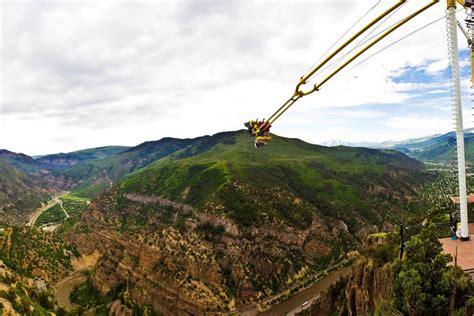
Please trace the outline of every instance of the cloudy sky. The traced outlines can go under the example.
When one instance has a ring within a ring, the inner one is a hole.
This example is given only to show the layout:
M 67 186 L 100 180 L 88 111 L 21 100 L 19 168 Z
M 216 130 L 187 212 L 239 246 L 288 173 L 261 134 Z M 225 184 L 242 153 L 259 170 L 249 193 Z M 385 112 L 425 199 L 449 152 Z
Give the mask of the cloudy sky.
M 340 36 L 370 8 L 379 2 L 362 23 L 397 1 L 358 0 L 312 1 L 171 0 L 167 1 L 121 2 L 115 1 L 51 2 L 47 1 L 1 2 L 0 147 L 33 155 L 108 145 L 133 145 L 167 136 L 178 137 L 193 137 L 241 128 L 248 119 L 267 117 L 291 95 L 298 80 Z M 330 81 L 318 92 L 302 99 L 275 123 L 272 131 L 280 135 L 301 138 L 314 144 L 336 139 L 352 142 L 396 140 L 452 131 L 445 23 L 441 20 L 355 67 L 350 67 Z M 407 34 L 444 15 L 444 6 L 440 2 L 368 52 L 368 56 Z M 473 127 L 469 101 L 468 54 L 466 40 L 460 36 L 462 83 L 465 100 L 465 127 Z M 389 26 L 427 1 L 410 1 L 368 37 Z M 457 16 L 463 21 L 465 14 L 462 10 Z

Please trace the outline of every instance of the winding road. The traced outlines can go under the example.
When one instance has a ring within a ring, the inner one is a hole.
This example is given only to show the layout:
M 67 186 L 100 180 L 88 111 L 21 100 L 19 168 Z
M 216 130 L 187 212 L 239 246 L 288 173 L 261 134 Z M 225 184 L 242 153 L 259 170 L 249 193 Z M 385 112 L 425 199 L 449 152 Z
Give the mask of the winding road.
M 25 226 L 34 226 L 35 223 L 39 216 L 47 210 L 59 203 L 66 216 L 67 219 L 69 216 L 65 210 L 62 206 L 62 202 L 59 198 L 69 193 L 70 192 L 64 192 L 60 194 L 53 197 L 52 198 L 47 204 L 47 205 L 42 208 L 38 209 L 32 216 L 30 220 Z
M 309 307 L 312 303 L 318 299 L 322 292 L 324 292 L 331 285 L 337 282 L 342 277 L 344 277 L 350 274 L 352 268 L 350 265 L 339 269 L 331 273 L 319 280 L 309 287 L 297 293 L 287 300 L 279 304 L 274 306 L 268 310 L 259 314 L 263 316 L 277 316 L 286 315 L 291 316 Z M 308 302 L 307 305 L 304 303 Z

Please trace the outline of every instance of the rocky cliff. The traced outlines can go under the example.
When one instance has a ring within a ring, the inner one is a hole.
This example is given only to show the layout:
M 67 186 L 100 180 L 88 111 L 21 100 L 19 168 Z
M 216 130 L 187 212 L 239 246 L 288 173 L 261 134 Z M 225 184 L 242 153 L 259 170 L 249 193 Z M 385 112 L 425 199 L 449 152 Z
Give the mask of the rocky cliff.
M 297 316 L 322 315 L 348 315 L 352 316 L 361 315 L 399 315 L 394 307 L 392 303 L 392 296 L 393 272 L 389 264 L 379 266 L 369 259 L 361 258 L 353 265 L 350 276 L 339 281 L 328 289 L 314 304 L 307 309 L 297 314 Z

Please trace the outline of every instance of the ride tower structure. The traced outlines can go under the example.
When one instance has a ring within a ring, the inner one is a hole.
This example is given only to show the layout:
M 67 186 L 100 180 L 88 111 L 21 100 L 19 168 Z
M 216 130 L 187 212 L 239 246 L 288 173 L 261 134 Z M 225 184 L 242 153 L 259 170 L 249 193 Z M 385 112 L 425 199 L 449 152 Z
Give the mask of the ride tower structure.
M 461 93 L 459 59 L 458 50 L 457 27 L 456 10 L 457 0 L 447 0 L 446 19 L 447 43 L 449 60 L 451 72 L 452 106 L 454 124 L 455 126 L 457 149 L 458 182 L 460 203 L 460 219 L 461 227 L 460 236 L 461 240 L 469 240 L 469 230 L 467 196 L 466 177 L 465 148 L 464 140 L 463 119 Z M 472 64 L 472 55 L 471 62 Z M 472 75 L 472 66 L 471 73 Z

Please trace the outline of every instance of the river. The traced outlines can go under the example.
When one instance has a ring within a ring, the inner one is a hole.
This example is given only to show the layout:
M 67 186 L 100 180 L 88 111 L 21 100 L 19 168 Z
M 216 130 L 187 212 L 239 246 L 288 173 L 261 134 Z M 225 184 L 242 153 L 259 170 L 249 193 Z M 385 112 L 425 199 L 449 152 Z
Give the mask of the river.
M 56 286 L 55 297 L 59 304 L 61 306 L 67 309 L 74 307 L 69 298 L 70 293 L 75 286 L 85 281 L 86 280 L 85 276 L 81 275 L 73 275 L 61 281 Z
M 287 314 L 291 316 L 296 312 L 301 310 L 301 305 L 306 302 L 310 302 L 316 298 L 331 285 L 338 281 L 340 277 L 347 276 L 351 270 L 351 266 L 348 266 L 331 273 L 324 277 L 308 288 L 296 294 L 287 300 L 275 306 L 264 312 L 257 314 L 264 316 L 281 316 Z M 56 285 L 55 296 L 60 306 L 69 309 L 75 306 L 69 300 L 70 293 L 75 286 L 85 281 L 86 278 L 82 275 L 73 275 L 66 278 Z M 249 311 L 248 315 L 255 315 L 255 312 Z
M 294 315 L 294 313 L 301 310 L 301 305 L 306 302 L 310 302 L 316 298 L 325 290 L 331 285 L 338 281 L 342 277 L 347 276 L 351 270 L 351 266 L 347 266 L 349 267 L 344 267 L 326 276 L 308 288 L 296 294 L 289 299 L 275 306 L 264 312 L 257 314 L 264 316 L 281 316 L 286 314 L 290 315 Z

